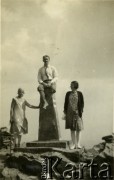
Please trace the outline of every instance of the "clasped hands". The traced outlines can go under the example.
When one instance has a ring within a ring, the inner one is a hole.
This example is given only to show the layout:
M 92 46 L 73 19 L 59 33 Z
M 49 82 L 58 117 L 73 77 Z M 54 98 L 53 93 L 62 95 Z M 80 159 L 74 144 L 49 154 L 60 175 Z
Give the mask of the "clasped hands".
M 53 83 L 49 82 L 47 83 L 43 82 L 44 87 L 51 87 L 51 84 Z

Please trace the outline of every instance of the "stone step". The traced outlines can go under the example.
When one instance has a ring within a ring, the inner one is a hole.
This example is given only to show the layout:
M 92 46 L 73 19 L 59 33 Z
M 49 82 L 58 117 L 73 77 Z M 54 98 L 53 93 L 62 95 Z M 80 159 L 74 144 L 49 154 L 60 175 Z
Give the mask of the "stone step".
M 35 153 L 33 154 L 38 153 L 44 153 L 48 151 L 49 152 L 51 152 L 53 148 L 49 147 L 51 148 L 39 147 L 16 147 L 18 148 L 14 148 L 14 152 L 18 152 L 27 153 Z
M 36 141 L 28 142 L 26 143 L 26 147 L 44 147 L 48 148 L 46 147 L 57 148 L 63 148 L 68 149 L 69 147 L 69 141 L 64 141 L 66 140 L 62 141 L 63 140 L 59 141 L 55 140 L 56 141 Z
M 75 149 L 71 150 L 69 149 L 59 148 L 45 147 L 18 147 L 14 149 L 14 152 L 18 153 L 22 152 L 20 153 L 26 153 L 37 154 L 48 153 L 46 152 L 53 154 L 55 152 L 56 152 L 69 156 L 67 155 L 72 156 L 78 154 L 78 155 L 84 151 L 84 149 L 79 150 L 81 149 Z

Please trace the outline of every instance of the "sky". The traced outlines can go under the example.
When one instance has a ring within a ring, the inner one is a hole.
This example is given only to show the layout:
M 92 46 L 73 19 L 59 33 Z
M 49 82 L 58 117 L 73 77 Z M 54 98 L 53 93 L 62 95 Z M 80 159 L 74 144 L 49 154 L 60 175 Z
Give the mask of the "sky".
M 57 68 L 59 75 L 56 97 L 62 139 L 70 139 L 70 131 L 65 129 L 65 123 L 62 118 L 65 93 L 70 90 L 70 82 L 76 79 L 79 83 L 79 90 L 83 92 L 85 101 L 85 106 L 83 116 L 84 126 L 84 130 L 82 133 L 82 145 L 89 147 L 100 142 L 102 137 L 103 136 L 111 134 L 113 130 L 113 113 L 114 81 L 114 22 L 114 1 L 96 0 L 93 1 L 89 0 L 2 0 L 1 3 L 1 82 L 1 104 L 0 109 L 1 115 L 0 122 L 1 126 L 7 126 L 9 129 L 9 116 L 11 100 L 17 95 L 17 88 L 22 87 L 25 91 L 25 98 L 30 103 L 34 105 L 39 105 L 39 95 L 37 91 L 38 83 L 37 79 L 38 69 L 43 65 L 42 56 L 46 54 L 50 55 L 50 64 Z M 37 110 L 27 109 L 26 114 L 29 124 L 29 134 L 23 137 L 23 141 L 34 140 L 38 139 L 38 123 L 39 113 Z

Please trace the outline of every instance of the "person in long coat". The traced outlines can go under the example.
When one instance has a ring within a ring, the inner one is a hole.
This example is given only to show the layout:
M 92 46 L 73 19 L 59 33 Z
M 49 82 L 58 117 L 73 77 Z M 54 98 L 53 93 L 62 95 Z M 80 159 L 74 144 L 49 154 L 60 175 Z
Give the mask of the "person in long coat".
M 31 105 L 23 98 L 24 94 L 24 90 L 20 88 L 18 90 L 18 96 L 12 99 L 10 113 L 10 125 L 11 123 L 10 130 L 11 133 L 14 137 L 14 145 L 15 147 L 20 146 L 22 134 L 24 134 L 28 133 L 28 122 L 25 114 L 26 106 L 30 108 L 34 108 L 35 109 L 39 108 L 39 106 L 35 106 Z M 19 142 L 16 142 L 17 141 Z
M 64 111 L 66 118 L 65 117 L 66 122 L 65 123 L 65 127 L 66 129 L 70 129 L 71 133 L 72 144 L 71 149 L 80 148 L 81 148 L 80 141 L 81 135 L 81 131 L 83 128 L 83 124 L 82 115 L 84 107 L 84 100 L 82 92 L 78 91 L 77 90 L 79 86 L 78 82 L 76 81 L 72 81 L 71 84 L 71 91 L 69 91 L 66 93 L 64 105 Z

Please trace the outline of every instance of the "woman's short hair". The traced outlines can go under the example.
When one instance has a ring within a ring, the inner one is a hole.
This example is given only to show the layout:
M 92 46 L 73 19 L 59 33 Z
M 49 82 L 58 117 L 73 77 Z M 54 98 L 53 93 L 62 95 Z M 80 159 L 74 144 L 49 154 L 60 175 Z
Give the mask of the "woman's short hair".
M 73 84 L 75 89 L 78 89 L 79 87 L 79 83 L 76 81 L 72 81 L 71 83 Z
M 25 93 L 23 89 L 21 88 L 19 88 L 17 93 L 20 94 L 18 93 L 23 93 L 24 94 Z

